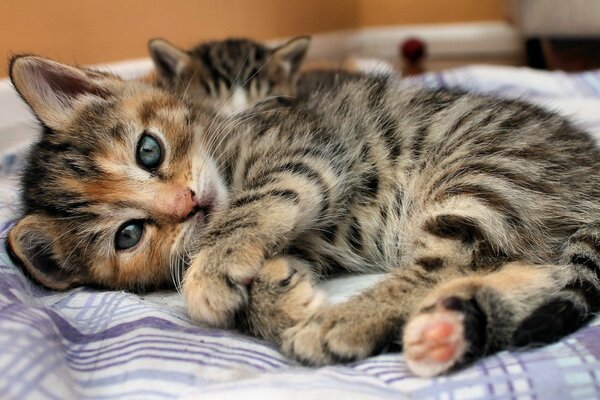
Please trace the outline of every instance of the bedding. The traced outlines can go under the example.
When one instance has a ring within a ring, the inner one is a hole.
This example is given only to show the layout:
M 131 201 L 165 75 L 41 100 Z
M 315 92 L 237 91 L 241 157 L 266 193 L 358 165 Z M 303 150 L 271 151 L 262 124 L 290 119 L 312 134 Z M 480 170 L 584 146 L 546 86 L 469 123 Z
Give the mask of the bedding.
M 234 332 L 206 328 L 190 322 L 178 293 L 160 292 L 145 295 L 80 288 L 65 292 L 45 290 L 30 281 L 11 262 L 2 246 L 0 250 L 0 399 L 7 399 L 157 399 L 174 398 L 197 399 L 324 399 L 398 399 L 411 398 L 444 399 L 585 399 L 600 398 L 600 317 L 588 326 L 552 345 L 536 349 L 500 352 L 453 374 L 431 379 L 416 378 L 407 369 L 402 354 L 385 354 L 352 364 L 312 368 L 302 367 L 286 359 L 272 345 Z M 410 78 L 414 84 L 435 87 L 457 87 L 465 90 L 528 99 L 572 117 L 577 124 L 600 138 L 600 71 L 569 75 L 504 67 L 476 66 Z M 0 154 L 0 238 L 2 242 L 18 213 L 16 177 L 23 160 L 23 147 L 12 148 Z M 324 284 L 323 288 L 334 295 L 336 302 L 381 277 L 344 277 Z

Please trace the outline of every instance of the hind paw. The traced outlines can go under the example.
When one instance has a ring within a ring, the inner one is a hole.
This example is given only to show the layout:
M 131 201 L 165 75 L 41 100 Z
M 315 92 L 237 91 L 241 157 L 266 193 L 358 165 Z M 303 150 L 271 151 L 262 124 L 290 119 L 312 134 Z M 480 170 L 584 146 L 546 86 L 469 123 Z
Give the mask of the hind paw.
M 465 299 L 455 296 L 442 297 L 431 306 L 426 307 L 409 321 L 404 331 L 403 344 L 407 365 L 417 376 L 430 377 L 444 373 L 465 362 L 469 361 L 471 355 L 478 353 L 481 349 L 484 339 L 485 317 L 474 299 Z

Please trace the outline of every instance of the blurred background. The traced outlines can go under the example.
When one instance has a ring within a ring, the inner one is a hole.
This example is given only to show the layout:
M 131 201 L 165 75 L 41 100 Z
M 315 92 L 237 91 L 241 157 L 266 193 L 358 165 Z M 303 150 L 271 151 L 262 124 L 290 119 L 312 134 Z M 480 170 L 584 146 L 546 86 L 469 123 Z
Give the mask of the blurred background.
M 405 61 L 400 54 L 407 39 L 418 38 L 424 49 L 408 48 L 418 57 L 423 52 L 423 59 L 419 61 L 416 71 L 445 68 L 474 63 L 528 65 L 540 68 L 578 70 L 600 66 L 600 54 L 597 38 L 600 33 L 600 0 L 250 0 L 112 0 L 102 1 L 56 0 L 50 1 L 20 0 L 0 2 L 0 53 L 5 60 L 13 53 L 29 52 L 39 54 L 69 63 L 95 64 L 147 57 L 147 39 L 160 36 L 186 49 L 201 41 L 236 36 L 262 40 L 279 39 L 295 35 L 309 34 L 315 37 L 309 59 L 330 59 L 334 61 L 349 55 L 396 60 L 400 68 Z M 6 69 L 1 68 L 0 77 L 6 76 Z
M 371 27 L 503 20 L 505 13 L 503 0 L 253 0 L 173 0 L 169 1 L 129 0 L 96 1 L 64 0 L 42 1 L 34 0 L 0 1 L 0 53 L 6 60 L 11 53 L 26 52 L 40 54 L 69 63 L 94 64 L 147 56 L 146 44 L 149 38 L 161 36 L 182 47 L 189 47 L 200 41 L 235 36 L 249 37 L 262 40 L 280 38 L 296 35 L 350 30 Z

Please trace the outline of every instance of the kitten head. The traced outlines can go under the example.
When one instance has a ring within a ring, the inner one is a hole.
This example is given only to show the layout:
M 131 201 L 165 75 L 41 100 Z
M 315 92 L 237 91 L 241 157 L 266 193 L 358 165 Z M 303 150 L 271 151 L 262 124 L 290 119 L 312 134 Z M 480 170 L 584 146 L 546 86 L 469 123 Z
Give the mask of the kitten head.
M 12 255 L 35 280 L 51 288 L 62 289 L 81 284 L 96 284 L 113 288 L 133 289 L 164 285 L 170 281 L 170 267 L 180 266 L 189 248 L 191 238 L 196 236 L 212 213 L 226 203 L 226 193 L 213 161 L 203 149 L 202 138 L 194 134 L 191 111 L 176 98 L 161 90 L 136 81 L 124 81 L 110 74 L 72 67 L 34 56 L 17 56 L 10 63 L 10 80 L 41 123 L 43 131 L 39 140 L 32 148 L 22 176 L 22 202 L 25 214 L 9 232 L 6 245 Z
M 155 65 L 160 85 L 222 114 L 231 114 L 259 101 L 275 96 L 294 96 L 300 67 L 310 43 L 309 37 L 297 37 L 274 49 L 253 41 L 244 39 L 232 39 L 202 44 L 189 51 L 181 50 L 163 39 L 154 39 L 149 42 L 149 50 Z

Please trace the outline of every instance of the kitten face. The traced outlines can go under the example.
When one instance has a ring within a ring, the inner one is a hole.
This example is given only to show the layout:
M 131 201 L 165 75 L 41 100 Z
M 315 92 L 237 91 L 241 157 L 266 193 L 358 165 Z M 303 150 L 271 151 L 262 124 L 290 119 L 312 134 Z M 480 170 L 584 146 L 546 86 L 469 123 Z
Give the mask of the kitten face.
M 184 51 L 162 39 L 155 39 L 149 42 L 149 50 L 155 65 L 160 85 L 192 101 L 221 114 L 228 115 L 238 112 L 255 103 L 280 96 L 290 97 L 295 95 L 299 69 L 309 45 L 309 37 L 298 37 L 277 48 L 272 49 L 262 44 L 247 39 L 232 39 L 202 44 L 189 51 Z
M 192 129 L 190 111 L 180 102 L 162 91 L 137 82 L 124 82 L 114 76 L 73 68 L 36 57 L 17 57 L 11 63 L 11 81 L 45 127 L 42 137 L 33 148 L 23 178 L 22 198 L 26 214 L 10 232 L 7 241 L 9 249 L 35 279 L 47 286 L 62 289 L 76 284 L 95 283 L 114 288 L 134 289 L 165 285 L 170 281 L 171 267 L 180 267 L 192 243 L 190 239 L 199 235 L 210 215 L 226 204 L 226 192 L 213 161 L 205 151 L 201 138 Z

